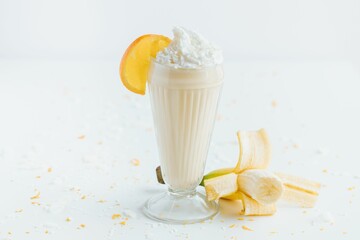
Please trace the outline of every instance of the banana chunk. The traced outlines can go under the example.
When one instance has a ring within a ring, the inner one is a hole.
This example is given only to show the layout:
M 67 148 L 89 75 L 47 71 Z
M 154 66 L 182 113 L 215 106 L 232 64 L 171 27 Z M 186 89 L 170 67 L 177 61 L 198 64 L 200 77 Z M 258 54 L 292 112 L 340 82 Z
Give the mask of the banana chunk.
M 235 172 L 240 172 L 246 169 L 263 169 L 267 168 L 270 162 L 271 158 L 271 147 L 269 139 L 265 129 L 261 129 L 257 131 L 238 131 L 237 134 L 240 151 L 237 165 L 235 168 Z
M 247 196 L 243 193 L 239 191 L 231 195 L 222 198 L 227 200 L 230 202 L 219 201 L 220 207 L 221 208 L 221 204 L 227 203 L 227 206 L 225 206 L 227 215 L 229 212 L 229 206 L 232 202 L 233 206 L 233 212 L 234 214 L 239 212 L 240 207 L 239 201 L 241 201 L 243 206 L 243 211 L 239 213 L 242 215 L 253 216 L 260 216 L 273 215 L 276 211 L 276 206 L 274 203 L 270 204 L 262 204 L 251 198 Z
M 275 173 L 280 178 L 283 183 L 284 187 L 284 192 L 281 199 L 291 203 L 294 203 L 303 207 L 314 207 L 318 197 L 320 188 L 321 188 L 321 184 L 317 182 L 311 181 L 303 178 L 282 173 Z
M 204 186 L 204 182 L 205 180 L 220 176 L 230 173 L 234 172 L 234 168 L 221 168 L 223 169 L 218 169 L 210 172 L 205 175 L 202 180 L 200 184 L 202 186 Z
M 237 191 L 238 190 L 237 181 L 237 174 L 233 173 L 228 173 L 230 174 L 227 174 L 216 177 L 209 179 L 204 180 L 204 184 L 207 198 L 210 201 L 216 200 L 220 198 L 221 197 L 229 195 Z
M 246 170 L 238 175 L 238 186 L 239 190 L 252 198 L 261 204 L 268 204 L 275 203 L 281 196 L 283 192 L 283 185 L 279 177 L 267 170 L 261 169 L 252 169 L 250 170 Z
M 229 200 L 224 198 L 220 198 L 218 203 L 219 203 L 220 208 L 220 212 L 225 215 L 243 215 L 244 213 L 244 207 L 243 202 L 241 199 L 237 200 Z

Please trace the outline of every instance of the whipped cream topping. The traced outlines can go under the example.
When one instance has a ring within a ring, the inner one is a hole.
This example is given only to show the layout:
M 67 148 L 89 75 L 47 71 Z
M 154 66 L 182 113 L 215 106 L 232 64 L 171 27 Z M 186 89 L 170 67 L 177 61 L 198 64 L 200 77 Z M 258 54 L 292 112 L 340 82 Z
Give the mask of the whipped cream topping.
M 222 63 L 223 60 L 222 51 L 207 40 L 199 34 L 181 27 L 174 27 L 173 31 L 174 37 L 172 41 L 167 48 L 157 53 L 156 61 L 163 64 L 169 65 L 176 68 L 198 68 L 211 66 Z

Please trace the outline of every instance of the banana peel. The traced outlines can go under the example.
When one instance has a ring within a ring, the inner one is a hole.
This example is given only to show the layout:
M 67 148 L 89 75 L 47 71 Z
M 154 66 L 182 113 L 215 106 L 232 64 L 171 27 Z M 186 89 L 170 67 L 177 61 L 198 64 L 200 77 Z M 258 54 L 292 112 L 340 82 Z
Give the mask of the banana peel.
M 279 173 L 275 173 L 281 180 L 284 186 L 284 190 L 283 195 L 281 199 L 286 201 L 290 203 L 294 203 L 302 207 L 310 208 L 314 206 L 317 200 L 321 186 L 321 184 L 304 178 L 277 172 Z

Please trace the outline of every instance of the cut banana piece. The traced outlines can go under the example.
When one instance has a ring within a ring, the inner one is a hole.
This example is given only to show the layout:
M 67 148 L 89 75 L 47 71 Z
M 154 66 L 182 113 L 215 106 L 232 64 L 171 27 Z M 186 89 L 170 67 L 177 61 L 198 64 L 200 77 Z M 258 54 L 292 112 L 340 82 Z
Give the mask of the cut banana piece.
M 303 178 L 282 173 L 275 173 L 280 178 L 283 183 L 284 187 L 284 192 L 282 196 L 282 199 L 288 202 L 297 204 L 303 207 L 314 207 L 318 197 L 320 188 L 321 188 L 321 184 L 313 181 L 308 180 Z
M 237 191 L 238 188 L 237 183 L 237 174 L 233 173 L 229 173 L 221 176 L 212 178 L 210 179 L 204 180 L 204 184 L 207 197 L 209 201 L 220 199 L 218 198 L 229 195 Z
M 276 211 L 276 206 L 274 203 L 270 204 L 262 204 L 251 198 L 247 196 L 243 193 L 239 191 L 231 195 L 222 198 L 229 200 L 235 204 L 239 201 L 242 201 L 243 207 L 243 212 L 241 212 L 242 215 L 253 216 L 260 216 L 271 215 L 275 213 Z M 237 212 L 239 208 L 237 208 L 238 204 L 234 205 L 234 213 L 236 213 Z
M 258 202 L 262 204 L 268 204 L 275 203 L 281 196 L 283 192 L 283 185 L 279 177 L 267 170 L 261 169 L 251 169 L 244 171 L 238 175 L 238 186 L 239 190 L 252 198 Z
M 238 162 L 235 168 L 235 172 L 240 172 L 246 169 L 263 169 L 267 168 L 270 162 L 271 158 L 271 147 L 269 139 L 265 129 L 261 129 L 257 131 L 238 131 L 237 134 L 239 145 L 240 150 Z
M 244 208 L 243 201 L 241 200 L 229 200 L 224 198 L 220 198 L 219 201 L 220 212 L 223 214 L 228 215 L 243 215 L 244 213 Z
M 230 173 L 234 172 L 234 168 L 221 168 L 223 169 L 218 169 L 210 172 L 205 175 L 202 180 L 200 184 L 202 186 L 204 186 L 204 182 L 205 180 L 220 176 Z

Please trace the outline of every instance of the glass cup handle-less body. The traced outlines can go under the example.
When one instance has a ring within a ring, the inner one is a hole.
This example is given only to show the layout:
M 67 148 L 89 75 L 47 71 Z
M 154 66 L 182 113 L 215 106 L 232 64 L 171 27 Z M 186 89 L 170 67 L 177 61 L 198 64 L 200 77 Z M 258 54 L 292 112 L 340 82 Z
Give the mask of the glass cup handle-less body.
M 160 221 L 174 223 L 190 223 L 202 221 L 212 217 L 219 211 L 216 202 L 208 202 L 203 194 L 197 192 L 196 188 L 202 179 L 214 124 L 223 81 L 223 71 L 221 65 L 196 69 L 178 69 L 152 61 L 148 84 L 149 89 L 159 156 L 164 181 L 168 187 L 168 191 L 150 198 L 145 204 L 144 211 L 147 216 Z

